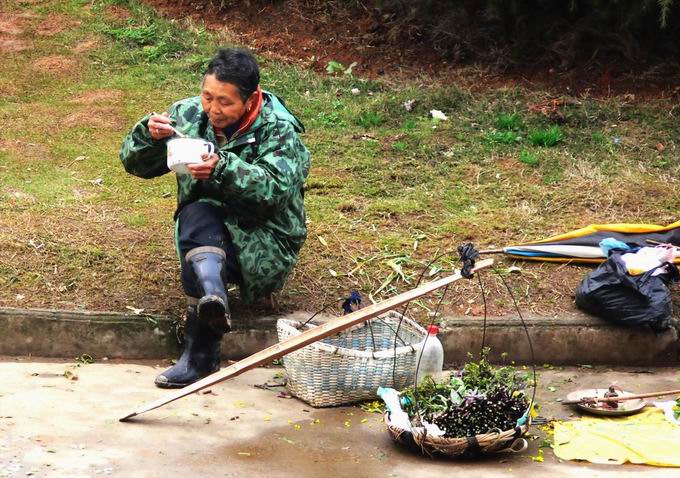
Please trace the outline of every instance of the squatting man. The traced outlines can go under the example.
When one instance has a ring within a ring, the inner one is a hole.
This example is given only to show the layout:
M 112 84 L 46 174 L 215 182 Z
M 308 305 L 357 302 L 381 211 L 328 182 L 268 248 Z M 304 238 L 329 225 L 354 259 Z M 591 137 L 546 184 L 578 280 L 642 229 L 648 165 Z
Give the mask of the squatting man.
M 238 284 L 242 300 L 247 303 L 281 288 L 295 264 L 306 237 L 305 217 L 302 188 L 310 167 L 310 154 L 298 136 L 305 128 L 277 96 L 261 89 L 259 69 L 255 59 L 249 52 L 239 49 L 220 49 L 210 62 L 202 79 L 200 95 L 175 102 L 164 114 L 149 114 L 136 123 L 121 145 L 120 157 L 127 172 L 142 178 L 154 178 L 170 172 L 167 163 L 167 144 L 177 133 L 209 142 L 215 146 L 215 153 L 203 153 L 201 163 L 187 165 L 190 174 L 177 174 L 178 194 L 175 216 L 175 245 L 180 259 L 182 287 L 188 297 L 184 331 L 184 350 L 176 364 L 156 377 L 155 385 L 165 388 L 181 388 L 219 370 L 222 336 L 232 328 L 226 284 Z

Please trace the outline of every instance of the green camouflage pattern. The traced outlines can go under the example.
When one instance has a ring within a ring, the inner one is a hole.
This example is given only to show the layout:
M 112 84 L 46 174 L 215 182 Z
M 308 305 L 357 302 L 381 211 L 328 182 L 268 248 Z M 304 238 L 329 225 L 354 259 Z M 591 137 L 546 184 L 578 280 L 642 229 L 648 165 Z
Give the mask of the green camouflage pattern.
M 310 167 L 310 154 L 297 134 L 304 132 L 304 126 L 275 95 L 265 91 L 260 115 L 247 131 L 233 136 L 227 143 L 218 149 L 218 142 L 198 97 L 188 98 L 173 104 L 169 111 L 170 118 L 174 120 L 176 129 L 190 137 L 201 138 L 213 143 L 220 157 L 210 180 L 196 180 L 190 175 L 177 175 L 178 191 L 178 212 L 184 205 L 197 201 L 207 201 L 223 207 L 227 212 L 225 223 L 236 250 L 242 277 L 240 292 L 242 299 L 247 303 L 281 289 L 297 261 L 299 252 L 307 236 L 302 188 Z M 120 152 L 120 157 L 127 172 L 142 178 L 153 178 L 170 172 L 166 159 L 166 140 L 156 141 L 149 135 L 147 115 L 138 122 L 124 140 Z

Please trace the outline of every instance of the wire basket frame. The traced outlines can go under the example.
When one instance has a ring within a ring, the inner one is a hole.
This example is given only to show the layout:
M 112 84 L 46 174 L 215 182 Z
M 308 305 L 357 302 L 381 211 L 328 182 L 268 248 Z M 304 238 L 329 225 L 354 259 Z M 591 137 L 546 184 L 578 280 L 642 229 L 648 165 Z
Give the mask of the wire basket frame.
M 523 421 L 518 421 L 517 426 L 509 430 L 492 429 L 485 433 L 464 437 L 440 437 L 429 434 L 424 430 L 405 430 L 392 424 L 389 411 L 385 412 L 384 419 L 390 437 L 396 442 L 401 444 L 414 451 L 419 451 L 423 454 L 432 457 L 444 456 L 449 457 L 475 457 L 483 454 L 508 452 L 519 453 L 527 449 L 528 443 L 524 436 L 528 431 L 532 419 L 531 410 L 535 402 L 537 384 L 535 358 L 533 346 L 527 325 L 512 291 L 503 276 L 499 275 L 512 300 L 525 332 L 531 355 L 533 373 L 532 394 Z M 484 304 L 484 316 L 482 342 L 480 349 L 480 355 L 485 345 L 487 322 L 487 305 L 482 282 L 479 273 L 477 275 Z M 440 301 L 444 299 L 445 292 Z
M 444 456 L 453 457 L 474 457 L 482 454 L 511 452 L 518 453 L 527 449 L 528 443 L 523 437 L 527 432 L 531 421 L 510 430 L 490 430 L 489 432 L 468 437 L 445 438 L 431 435 L 422 430 L 416 432 L 400 428 L 391 423 L 388 411 L 384 415 L 384 421 L 387 426 L 388 432 L 392 439 L 410 449 L 432 457 Z
M 334 406 L 377 398 L 377 387 L 403 388 L 414 382 L 418 346 L 427 335 L 426 330 L 414 321 L 392 310 L 384 315 L 353 327 L 341 333 L 314 343 L 282 357 L 287 376 L 287 386 L 292 394 L 315 407 Z M 282 341 L 300 334 L 299 322 L 279 318 L 277 322 L 278 339 Z M 398 344 L 395 350 L 395 335 L 399 326 Z M 308 324 L 304 328 L 312 328 L 316 325 Z

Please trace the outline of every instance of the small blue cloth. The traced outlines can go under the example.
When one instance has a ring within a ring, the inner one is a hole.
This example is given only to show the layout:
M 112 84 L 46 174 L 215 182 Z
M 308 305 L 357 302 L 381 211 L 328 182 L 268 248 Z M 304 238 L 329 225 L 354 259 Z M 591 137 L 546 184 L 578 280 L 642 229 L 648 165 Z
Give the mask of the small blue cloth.
M 342 304 L 342 308 L 344 312 L 344 314 L 348 314 L 356 310 L 352 308 L 353 305 L 359 308 L 361 304 L 362 300 L 360 293 L 355 290 L 351 292 L 350 296 L 346 298 Z
M 602 240 L 599 244 L 599 248 L 600 247 L 605 257 L 609 257 L 612 250 L 629 250 L 632 248 L 623 242 L 611 237 Z

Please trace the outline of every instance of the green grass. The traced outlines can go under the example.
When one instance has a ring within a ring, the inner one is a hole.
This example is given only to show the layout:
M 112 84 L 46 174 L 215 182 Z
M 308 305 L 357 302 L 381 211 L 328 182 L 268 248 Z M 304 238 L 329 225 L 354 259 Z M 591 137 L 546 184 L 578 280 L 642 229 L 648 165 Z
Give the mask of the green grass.
M 522 119 L 518 113 L 513 113 L 511 114 L 500 114 L 496 117 L 495 122 L 495 127 L 500 130 L 518 130 L 522 129 L 523 125 Z
M 383 123 L 383 119 L 378 113 L 372 112 L 367 112 L 360 114 L 356 121 L 356 124 L 364 128 L 368 129 L 373 128 L 379 126 Z
M 148 219 L 144 213 L 132 213 L 127 215 L 123 218 L 124 222 L 129 226 L 137 228 L 146 226 L 148 223 Z
M 538 238 L 595 222 L 637 221 L 665 224 L 676 219 L 680 201 L 671 187 L 680 172 L 674 138 L 680 137 L 680 124 L 670 106 L 662 101 L 622 105 L 614 98 L 564 103 L 565 123 L 558 127 L 522 105 L 541 103 L 548 93 L 517 88 L 474 93 L 434 82 L 382 82 L 365 80 L 343 72 L 319 73 L 260 56 L 263 88 L 279 94 L 309 129 L 303 138 L 312 153 L 312 168 L 305 195 L 310 235 L 296 271 L 280 297 L 284 306 L 314 308 L 354 287 L 378 300 L 413 285 L 413 280 L 433 257 L 469 240 L 485 248 Z M 172 238 L 176 183 L 171 174 L 148 182 L 125 174 L 118 160 L 118 148 L 128 130 L 145 112 L 163 111 L 176 100 L 196 94 L 205 62 L 218 46 L 231 41 L 188 20 L 166 20 L 136 1 L 66 0 L 45 6 L 11 0 L 5 10 L 11 14 L 36 13 L 24 23 L 31 48 L 0 62 L 0 290 L 0 306 L 17 306 L 16 294 L 28 296 L 20 306 L 126 310 L 126 306 L 177 313 L 182 303 Z M 558 300 L 541 290 L 565 290 L 564 281 L 576 284 L 578 273 L 551 288 L 552 275 L 539 271 L 519 276 L 517 287 L 534 293 L 558 309 L 572 299 Z M 30 30 L 55 9 L 81 24 L 49 38 L 33 35 Z M 35 70 L 35 61 L 57 55 L 72 59 L 79 66 L 72 74 Z M 445 312 L 464 314 L 475 292 L 472 283 L 450 299 Z M 497 281 L 488 279 L 494 306 L 501 310 L 511 305 Z M 128 9 L 131 17 L 122 21 L 108 14 L 111 4 Z M 438 260 L 444 273 L 456 265 L 453 252 Z M 431 109 L 443 110 L 449 121 L 432 121 Z M 110 93 L 90 102 L 77 100 L 98 91 Z M 95 46 L 77 55 L 72 51 L 87 40 Z M 394 257 L 405 257 L 399 264 L 404 275 L 395 274 Z M 667 146 L 661 153 L 654 147 L 659 141 Z M 403 104 L 415 100 L 409 112 Z
M 417 127 L 417 123 L 415 120 L 411 119 L 405 121 L 403 127 L 404 130 L 408 131 L 415 130 Z
M 554 125 L 546 129 L 542 129 L 530 132 L 528 136 L 529 142 L 535 146 L 554 147 L 564 139 L 564 134 L 559 126 Z
M 487 134 L 486 139 L 489 143 L 493 145 L 502 144 L 513 144 L 521 142 L 522 138 L 517 132 L 513 131 L 501 131 L 493 130 Z
M 112 2 L 102 1 L 96 4 L 94 11 L 99 12 L 105 11 L 105 7 L 111 3 L 118 4 L 130 9 L 133 17 L 125 21 L 118 21 L 113 24 L 104 23 L 98 25 L 98 31 L 111 38 L 119 45 L 127 47 L 124 59 L 131 64 L 142 62 L 161 62 L 165 63 L 171 60 L 183 59 L 183 63 L 191 70 L 202 71 L 207 65 L 206 48 L 212 40 L 201 25 L 193 25 L 189 28 L 183 28 L 176 23 L 158 16 L 155 12 L 135 1 Z
M 520 152 L 519 161 L 529 166 L 536 167 L 539 165 L 539 160 L 537 155 L 528 151 L 524 150 Z

